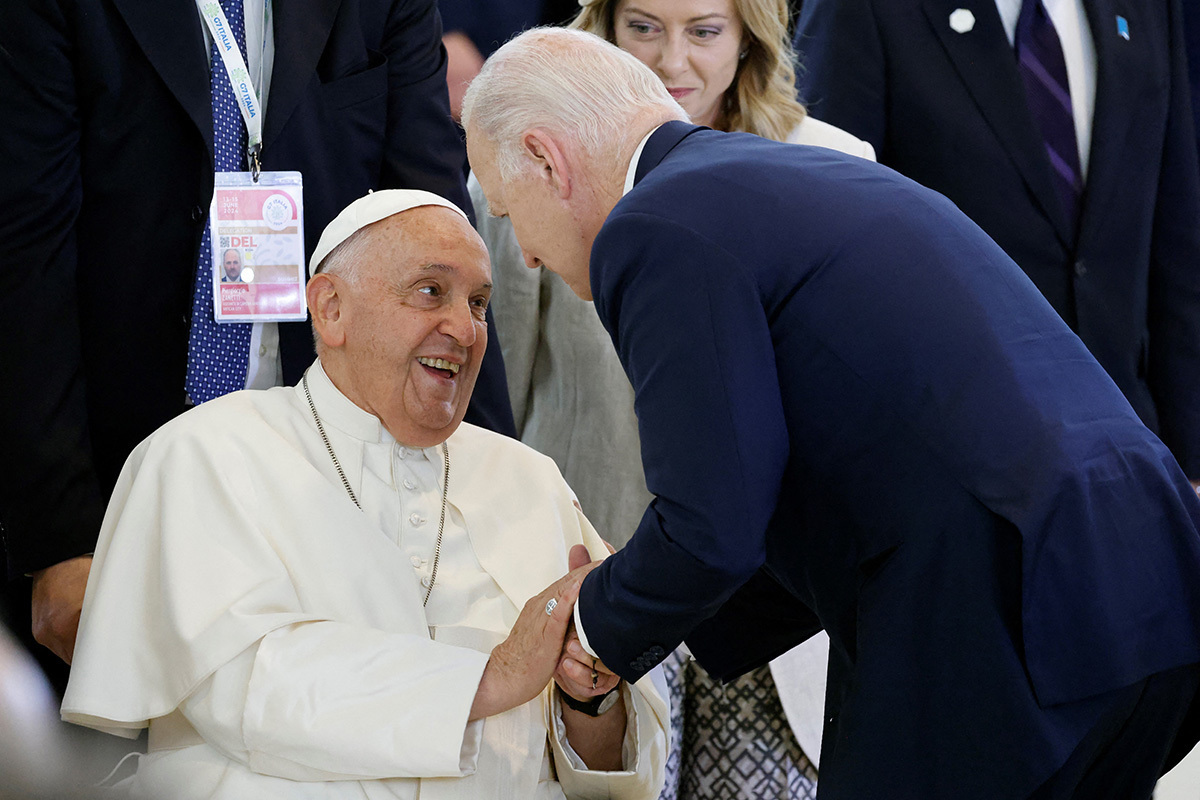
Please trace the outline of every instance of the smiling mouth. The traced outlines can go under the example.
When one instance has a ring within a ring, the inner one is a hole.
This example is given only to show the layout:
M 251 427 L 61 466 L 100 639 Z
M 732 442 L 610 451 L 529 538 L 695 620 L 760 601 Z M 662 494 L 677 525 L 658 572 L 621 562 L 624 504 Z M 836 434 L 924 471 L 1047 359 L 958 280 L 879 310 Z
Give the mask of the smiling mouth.
M 669 93 L 673 98 L 678 99 L 691 93 L 694 89 L 686 88 L 673 88 L 668 90 Z
M 427 367 L 442 373 L 447 377 L 454 377 L 459 371 L 462 365 L 439 358 L 418 357 L 418 362 Z

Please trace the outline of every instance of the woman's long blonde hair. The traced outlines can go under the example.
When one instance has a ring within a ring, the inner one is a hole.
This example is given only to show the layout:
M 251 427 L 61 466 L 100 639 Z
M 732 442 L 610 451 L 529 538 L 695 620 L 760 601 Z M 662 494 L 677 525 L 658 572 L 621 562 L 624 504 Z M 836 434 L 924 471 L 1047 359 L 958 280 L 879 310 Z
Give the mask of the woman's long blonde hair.
M 805 107 L 796 99 L 795 76 L 795 55 L 787 35 L 789 16 L 786 0 L 732 0 L 748 43 L 746 56 L 740 63 L 734 82 L 726 92 L 717 124 L 722 130 L 747 132 L 778 141 L 785 141 L 806 115 Z M 615 43 L 614 13 L 617 0 L 594 0 L 583 7 L 569 26 L 590 32 Z

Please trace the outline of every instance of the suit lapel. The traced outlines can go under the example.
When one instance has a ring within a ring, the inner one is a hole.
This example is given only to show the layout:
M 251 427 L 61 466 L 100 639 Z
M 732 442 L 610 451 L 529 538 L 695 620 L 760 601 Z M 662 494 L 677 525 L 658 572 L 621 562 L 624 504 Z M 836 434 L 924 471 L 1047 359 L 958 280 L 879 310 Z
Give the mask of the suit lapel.
M 149 61 L 199 130 L 211 154 L 213 147 L 212 114 L 209 72 L 199 14 L 193 0 L 112 0 L 115 6 Z
M 263 149 L 267 149 L 285 125 L 299 102 L 307 85 L 315 73 L 317 64 L 331 32 L 341 0 L 288 0 L 272 3 L 275 44 L 275 58 L 264 124 Z
M 982 114 L 1021 175 L 1045 215 L 1052 221 L 1060 239 L 1068 248 L 1073 247 L 1075 236 L 1068 229 L 1053 183 L 1045 147 L 1026 103 L 1023 86 L 1012 48 L 1008 41 L 994 0 L 923 0 L 924 11 L 935 33 Z M 975 18 L 974 28 L 963 33 L 956 32 L 949 24 L 950 15 L 959 8 L 969 10 Z
M 1090 151 L 1081 212 L 1081 238 L 1104 219 L 1103 208 L 1107 199 L 1120 189 L 1118 184 L 1124 168 L 1125 158 L 1121 151 L 1132 119 L 1129 109 L 1135 105 L 1129 89 L 1137 83 L 1125 76 L 1141 75 L 1144 68 L 1137 63 L 1138 47 L 1146 45 L 1146 37 L 1138 38 L 1140 32 L 1150 30 L 1133 5 L 1122 0 L 1085 0 L 1084 4 L 1096 54 L 1096 95 L 1093 113 Z M 1129 22 L 1131 39 L 1127 41 L 1118 36 L 1116 18 L 1119 14 Z

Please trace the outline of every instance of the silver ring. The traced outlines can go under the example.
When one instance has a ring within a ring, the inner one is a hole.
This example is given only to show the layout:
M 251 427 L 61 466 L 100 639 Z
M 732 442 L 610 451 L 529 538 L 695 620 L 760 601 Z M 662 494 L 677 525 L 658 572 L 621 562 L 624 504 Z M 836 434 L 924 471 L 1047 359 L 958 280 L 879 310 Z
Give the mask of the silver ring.
M 545 612 L 547 616 L 551 616 L 554 610 L 557 606 L 558 602 L 555 598 L 551 598 L 546 604 L 545 608 Z

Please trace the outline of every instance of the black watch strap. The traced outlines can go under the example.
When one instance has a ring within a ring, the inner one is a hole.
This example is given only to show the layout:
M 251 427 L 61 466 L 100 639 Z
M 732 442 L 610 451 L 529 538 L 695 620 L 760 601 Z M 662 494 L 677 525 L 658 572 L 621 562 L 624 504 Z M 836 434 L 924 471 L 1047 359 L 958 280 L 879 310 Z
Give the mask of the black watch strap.
M 576 711 L 595 717 L 601 716 L 615 705 L 620 696 L 620 684 L 605 694 L 597 696 L 587 701 L 579 701 L 560 689 L 560 698 L 565 705 Z

